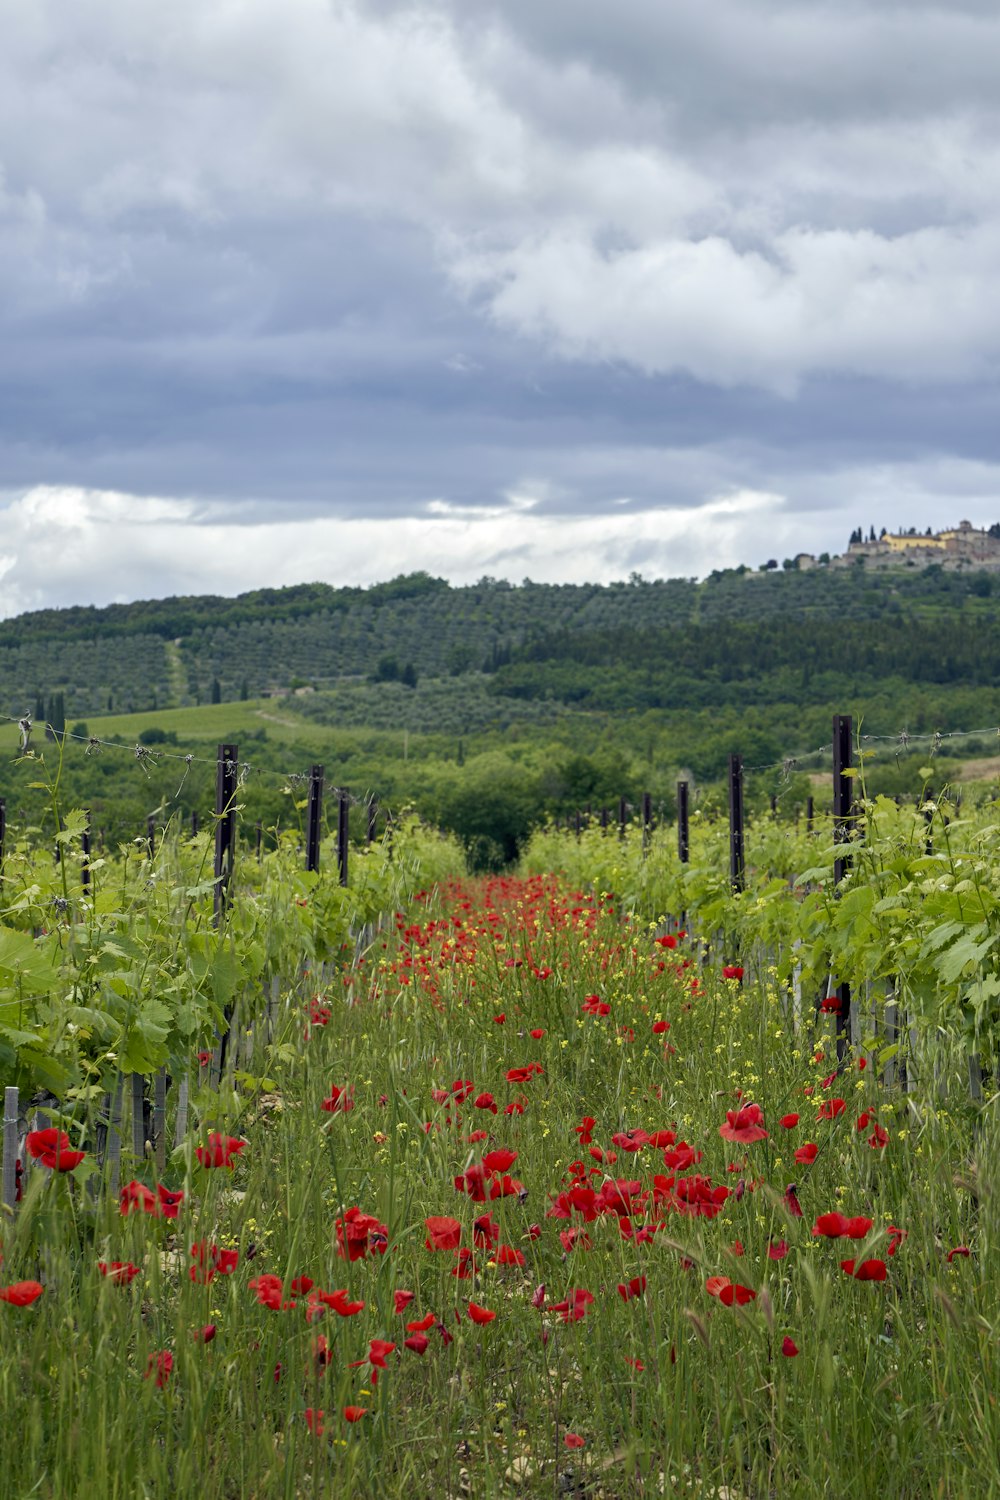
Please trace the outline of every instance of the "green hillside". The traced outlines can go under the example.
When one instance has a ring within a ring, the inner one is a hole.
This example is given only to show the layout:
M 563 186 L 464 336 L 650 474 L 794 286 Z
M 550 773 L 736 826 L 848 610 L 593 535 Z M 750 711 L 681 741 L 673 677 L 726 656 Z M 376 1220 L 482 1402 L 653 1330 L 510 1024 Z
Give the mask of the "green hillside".
M 716 573 L 700 584 L 688 580 L 564 586 L 482 581 L 460 589 L 421 573 L 365 590 L 311 585 L 224 598 L 177 599 L 26 615 L 0 624 L 0 672 L 12 756 L 0 786 L 12 827 L 41 823 L 45 815 L 37 768 L 17 758 L 16 720 L 28 711 L 66 737 L 61 747 L 36 726 L 32 744 L 51 769 L 61 748 L 63 805 L 86 805 L 109 839 L 141 833 L 147 816 L 207 816 L 213 804 L 215 746 L 222 740 L 240 745 L 246 825 L 287 826 L 301 816 L 302 777 L 314 761 L 325 765 L 328 783 L 396 806 L 409 802 L 466 837 L 510 852 L 537 821 L 652 793 L 660 816 L 670 816 L 678 774 L 693 780 L 704 806 L 712 805 L 731 749 L 745 755 L 750 804 L 792 812 L 812 789 L 806 777 L 821 770 L 833 712 L 853 713 L 880 753 L 868 771 L 879 790 L 914 792 L 929 756 L 943 779 L 955 773 L 953 755 L 990 757 L 1000 722 L 1000 577 L 926 570 L 871 574 L 855 569 Z M 969 731 L 936 744 L 931 735 Z

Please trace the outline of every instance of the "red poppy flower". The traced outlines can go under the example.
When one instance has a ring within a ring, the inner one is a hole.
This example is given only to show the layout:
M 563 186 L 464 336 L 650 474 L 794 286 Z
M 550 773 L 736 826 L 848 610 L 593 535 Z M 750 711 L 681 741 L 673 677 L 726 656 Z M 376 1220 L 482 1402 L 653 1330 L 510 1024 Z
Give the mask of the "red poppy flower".
M 719 1127 L 719 1133 L 722 1138 L 731 1142 L 750 1143 L 766 1138 L 769 1134 L 762 1124 L 763 1114 L 758 1104 L 750 1103 L 735 1111 L 727 1111 L 727 1119 L 725 1124 Z
M 647 1286 L 647 1279 L 643 1274 L 630 1279 L 628 1283 L 618 1283 L 617 1288 L 619 1296 L 626 1301 L 642 1296 Z
M 356 1368 L 369 1365 L 368 1377 L 373 1387 L 377 1384 L 378 1372 L 387 1368 L 386 1361 L 388 1355 L 396 1350 L 396 1343 L 376 1338 L 371 1340 L 367 1358 L 349 1363 L 349 1368 Z
M 309 1430 L 314 1436 L 319 1437 L 325 1433 L 324 1419 L 325 1415 L 324 1410 L 308 1408 L 304 1412 L 304 1419 Z
M 164 1388 L 167 1384 L 173 1368 L 174 1360 L 171 1352 L 165 1350 L 149 1354 L 147 1368 L 144 1378 L 148 1379 L 155 1376 L 155 1383 L 158 1388 Z
M 453 1250 L 458 1248 L 462 1227 L 458 1220 L 445 1216 L 432 1216 L 425 1219 L 429 1237 L 425 1240 L 425 1247 L 429 1250 Z
M 385 1254 L 388 1246 L 388 1228 L 374 1216 L 363 1212 L 356 1206 L 351 1206 L 335 1222 L 337 1241 L 337 1253 L 339 1258 L 346 1258 L 351 1262 L 366 1257 L 368 1253 Z
M 208 1137 L 208 1146 L 196 1148 L 196 1155 L 200 1164 L 205 1168 L 232 1167 L 234 1157 L 243 1151 L 247 1143 L 243 1140 L 226 1136 L 218 1132 L 211 1132 Z
M 952 1263 L 956 1257 L 968 1258 L 972 1256 L 970 1247 L 963 1245 L 959 1245 L 948 1251 L 947 1256 L 948 1263 Z
M 467 1247 L 461 1247 L 454 1251 L 455 1264 L 449 1274 L 453 1277 L 459 1279 L 468 1279 L 476 1273 L 476 1268 L 473 1251 Z
M 783 1116 L 780 1121 L 781 1126 L 786 1129 L 793 1129 L 799 1122 L 800 1117 L 798 1113 L 790 1113 Z
M 557 1312 L 564 1323 L 583 1320 L 588 1308 L 594 1301 L 593 1295 L 585 1289 L 579 1288 L 572 1290 L 567 1298 L 560 1302 L 550 1304 L 550 1310 Z
M 331 1084 L 329 1097 L 323 1100 L 320 1107 L 323 1111 L 331 1113 L 342 1112 L 347 1112 L 354 1109 L 353 1086 L 347 1085 L 341 1087 Z
M 190 1253 L 195 1263 L 189 1270 L 190 1280 L 207 1285 L 212 1281 L 216 1274 L 229 1275 L 237 1268 L 240 1253 L 235 1249 L 221 1250 L 215 1245 L 203 1240 L 192 1245 Z
M 768 1258 L 774 1261 L 779 1261 L 787 1255 L 789 1247 L 786 1241 L 783 1239 L 777 1242 L 771 1241 L 768 1246 Z
M 419 1320 L 406 1323 L 406 1328 L 408 1332 L 425 1332 L 433 1326 L 436 1320 L 435 1314 L 432 1312 L 425 1315 L 425 1317 Z
M 347 1289 L 338 1289 L 332 1292 L 328 1292 L 317 1290 L 313 1295 L 314 1302 L 330 1307 L 341 1317 L 353 1316 L 361 1312 L 367 1304 L 362 1300 L 354 1300 L 350 1299 Z
M 733 1284 L 727 1276 L 715 1276 L 706 1279 L 706 1289 L 710 1295 L 716 1297 L 726 1306 L 739 1305 L 744 1305 L 755 1299 L 757 1292 L 740 1284 Z
M 675 949 L 677 944 L 677 940 L 675 936 L 671 934 L 665 934 L 654 940 L 657 946 L 670 950 Z
M 607 1016 L 610 1012 L 610 1004 L 595 994 L 585 997 L 581 1007 L 582 1011 L 586 1014 L 599 1017 Z
M 139 1274 L 142 1268 L 129 1261 L 124 1263 L 115 1260 L 109 1264 L 100 1260 L 98 1267 L 102 1275 L 116 1284 L 127 1285 Z
M 784 1200 L 785 1206 L 790 1215 L 794 1217 L 803 1217 L 803 1211 L 799 1202 L 795 1185 L 791 1184 L 785 1189 Z
M 799 1350 L 791 1337 L 786 1335 L 782 1341 L 781 1352 L 786 1357 L 794 1357 L 799 1354 Z
M 192 1336 L 195 1340 L 206 1344 L 211 1342 L 215 1338 L 217 1331 L 217 1325 L 213 1324 L 207 1324 L 193 1332 Z
M 572 1432 L 567 1432 L 564 1436 L 564 1443 L 567 1448 L 572 1449 L 582 1449 L 585 1445 L 585 1439 L 581 1436 Z
M 725 979 L 733 979 L 741 981 L 744 977 L 744 970 L 742 966 L 736 965 L 729 965 L 722 968 L 722 977 Z
M 592 1131 L 596 1122 L 594 1117 L 584 1116 L 579 1124 L 574 1126 L 573 1130 L 577 1133 L 580 1145 L 585 1145 L 590 1143 L 592 1139 Z
M 841 1008 L 841 1003 L 838 995 L 829 995 L 820 1002 L 819 1010 L 824 1013 L 839 1013 Z
M 29 1132 L 26 1139 L 27 1148 L 33 1159 L 40 1161 L 42 1165 L 60 1172 L 72 1171 L 83 1161 L 86 1152 L 69 1150 L 69 1136 L 53 1126 L 40 1131 Z
M 808 1165 L 814 1162 L 818 1153 L 818 1146 L 816 1143 L 808 1142 L 795 1150 L 794 1154 L 794 1158 L 797 1163 Z
M 120 1189 L 120 1210 L 123 1215 L 127 1215 L 134 1210 L 138 1210 L 151 1216 L 158 1216 L 160 1209 L 159 1199 L 153 1191 L 140 1182 L 133 1180 Z
M 474 1302 L 470 1300 L 468 1304 L 468 1312 L 472 1321 L 478 1325 L 484 1325 L 494 1320 L 496 1316 L 496 1313 L 480 1306 Z
M 415 1298 L 415 1293 L 407 1290 L 398 1289 L 394 1291 L 394 1309 L 397 1314 L 402 1314 L 404 1311 Z
M 895 1255 L 900 1245 L 907 1236 L 907 1232 L 901 1230 L 890 1224 L 887 1229 L 888 1247 L 888 1255 L 891 1257 Z
M 505 1173 L 517 1159 L 518 1153 L 506 1148 L 498 1148 L 485 1154 L 483 1158 L 483 1165 L 491 1172 Z
M 494 1252 L 494 1258 L 498 1266 L 513 1266 L 522 1267 L 525 1263 L 525 1257 L 522 1251 L 515 1247 L 507 1245 L 499 1245 Z
M 657 1035 L 661 1035 L 667 1032 L 670 1028 L 670 1023 L 665 1021 L 658 1021 L 653 1023 L 652 1030 L 653 1034 Z
M 473 1102 L 476 1109 L 487 1109 L 496 1115 L 497 1111 L 497 1106 L 494 1098 L 492 1094 L 484 1091 L 478 1095 Z
M 404 1338 L 404 1347 L 413 1352 L 421 1356 L 425 1353 L 429 1343 L 427 1336 L 422 1333 L 417 1333 Z
M 889 1141 L 889 1134 L 880 1124 L 876 1123 L 872 1133 L 867 1139 L 867 1143 L 871 1149 L 882 1149 L 888 1145 Z
M 31 1305 L 41 1296 L 44 1289 L 39 1282 L 32 1280 L 25 1280 L 0 1289 L 0 1300 L 14 1306 L 23 1307 Z
M 346 1421 L 350 1423 L 355 1423 L 363 1419 L 364 1416 L 368 1414 L 368 1409 L 360 1406 L 352 1405 L 348 1405 L 343 1408 L 343 1416 Z
M 813 1237 L 823 1236 L 830 1238 L 846 1237 L 857 1240 L 864 1239 L 871 1229 L 873 1221 L 865 1216 L 857 1216 L 850 1218 L 838 1212 L 831 1212 L 817 1216 L 813 1230 Z
M 817 1121 L 823 1119 L 834 1119 L 846 1112 L 846 1101 L 842 1098 L 832 1098 L 821 1103 L 817 1113 Z
M 841 1268 L 845 1273 L 861 1281 L 885 1281 L 887 1277 L 887 1268 L 884 1261 L 876 1258 L 866 1260 L 857 1265 L 854 1259 L 840 1261 Z
M 179 1210 L 184 1198 L 184 1190 L 169 1190 L 161 1184 L 157 1184 L 158 1216 L 168 1220 L 175 1220 L 179 1214 Z

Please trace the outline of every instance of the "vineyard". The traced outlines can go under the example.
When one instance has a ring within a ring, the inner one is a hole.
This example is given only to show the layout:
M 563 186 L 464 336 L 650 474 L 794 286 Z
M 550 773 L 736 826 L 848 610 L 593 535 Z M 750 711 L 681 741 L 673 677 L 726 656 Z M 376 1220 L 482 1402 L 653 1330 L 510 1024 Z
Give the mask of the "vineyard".
M 991 806 L 867 797 L 863 760 L 841 821 L 754 817 L 734 882 L 732 825 L 694 809 L 682 845 L 673 826 L 549 827 L 530 838 L 516 876 L 468 880 L 459 845 L 404 815 L 344 864 L 300 797 L 301 830 L 234 842 L 220 878 L 218 820 L 194 835 L 176 820 L 147 841 L 87 853 L 85 812 L 60 808 L 58 783 L 39 765 L 52 816 L 43 830 L 6 829 L 0 938 L 0 1082 L 6 1089 L 0 1317 L 0 1493 L 4 1496 L 502 1496 L 972 1496 L 1000 1493 L 1000 1216 L 996 1079 L 1000 1044 L 1000 825 Z M 240 790 L 233 784 L 223 814 L 238 819 Z

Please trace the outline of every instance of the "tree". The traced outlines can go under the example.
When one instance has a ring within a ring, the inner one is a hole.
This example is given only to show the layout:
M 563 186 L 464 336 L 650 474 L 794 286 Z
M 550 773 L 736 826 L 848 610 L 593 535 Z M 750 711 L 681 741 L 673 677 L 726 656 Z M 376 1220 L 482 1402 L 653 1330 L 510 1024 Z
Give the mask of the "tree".
M 400 676 L 400 670 L 396 658 L 391 656 L 384 656 L 379 659 L 373 679 L 376 682 L 397 681 Z
M 474 757 L 441 791 L 438 814 L 441 824 L 456 834 L 464 846 L 470 867 L 475 872 L 497 871 L 514 862 L 532 829 L 543 820 L 544 810 L 537 779 L 528 771 L 498 750 Z
M 217 677 L 213 677 L 210 692 L 210 702 L 213 704 L 221 704 L 221 685 Z
M 418 678 L 416 670 L 412 662 L 408 662 L 405 666 L 400 676 L 400 680 L 404 686 L 411 688 L 416 688 Z

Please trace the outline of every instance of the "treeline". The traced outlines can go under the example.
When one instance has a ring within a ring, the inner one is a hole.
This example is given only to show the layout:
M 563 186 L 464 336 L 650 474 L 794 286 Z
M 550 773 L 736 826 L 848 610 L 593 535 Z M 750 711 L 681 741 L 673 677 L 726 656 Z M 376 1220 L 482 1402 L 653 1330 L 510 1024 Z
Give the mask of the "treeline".
M 570 702 L 593 700 L 597 684 L 565 672 L 566 663 L 616 669 L 620 659 L 633 675 L 640 665 L 630 653 L 651 652 L 654 675 L 659 654 L 674 652 L 674 670 L 724 683 L 780 668 L 781 640 L 810 622 L 821 622 L 808 638 L 810 671 L 822 673 L 826 644 L 853 622 L 879 622 L 874 657 L 858 632 L 851 639 L 863 671 L 899 670 L 908 678 L 921 681 L 939 653 L 935 644 L 922 668 L 908 646 L 909 624 L 900 623 L 889 652 L 885 622 L 949 615 L 979 631 L 994 612 L 1000 577 L 982 573 L 947 573 L 939 568 L 868 575 L 862 568 L 752 573 L 745 569 L 717 571 L 700 584 L 684 579 L 647 581 L 638 576 L 611 585 L 513 585 L 490 577 L 460 589 L 420 572 L 367 589 L 311 584 L 254 591 L 230 600 L 207 596 L 27 614 L 0 624 L 0 702 L 21 713 L 40 695 L 63 692 L 67 716 L 237 700 L 304 685 L 320 686 L 379 676 L 380 663 L 394 659 L 416 679 L 496 672 L 498 692 L 549 693 Z M 963 672 L 971 650 L 949 639 L 943 681 Z M 988 656 L 996 636 L 975 655 L 976 681 L 989 680 Z M 637 705 L 662 703 L 663 687 L 626 694 Z M 544 660 L 559 666 L 546 677 L 522 669 Z M 756 662 L 742 649 L 748 631 L 760 643 Z M 712 657 L 727 650 L 732 630 L 732 669 Z M 784 681 L 770 692 L 790 692 L 796 684 Z

